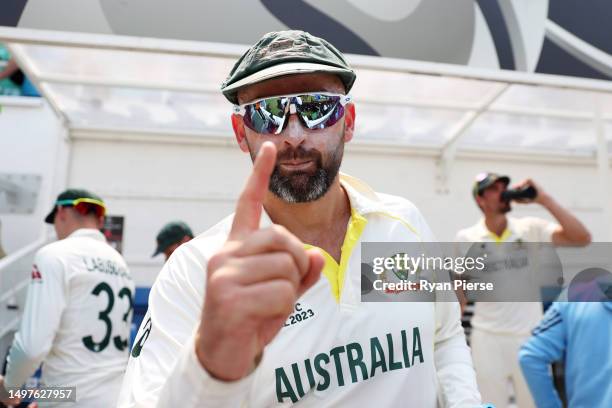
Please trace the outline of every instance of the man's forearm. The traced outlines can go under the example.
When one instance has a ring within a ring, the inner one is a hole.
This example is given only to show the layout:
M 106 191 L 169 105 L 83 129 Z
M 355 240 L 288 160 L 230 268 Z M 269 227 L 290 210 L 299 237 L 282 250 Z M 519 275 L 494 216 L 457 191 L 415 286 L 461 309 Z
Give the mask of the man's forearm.
M 8 357 L 8 363 L 5 378 L 5 386 L 8 388 L 12 388 L 21 387 L 40 365 L 44 357 L 47 353 L 46 351 L 33 355 L 34 353 L 27 351 L 25 347 L 23 347 L 18 333 L 17 333 Z
M 579 245 L 586 245 L 590 243 L 591 239 L 590 233 L 580 221 L 566 209 L 550 196 L 546 196 L 540 203 L 547 209 L 560 225 L 562 229 L 560 235 L 557 239 L 561 238 L 560 244 Z
M 469 349 L 462 334 L 436 344 L 435 357 L 434 355 L 437 374 L 443 394 L 443 407 L 454 408 L 472 407 L 481 405 L 481 398 L 477 387 L 475 374 Z
M 436 315 L 436 329 L 434 355 L 435 365 L 444 403 L 443 406 L 449 408 L 458 408 L 480 406 L 481 398 L 477 388 L 475 372 L 473 368 L 470 350 L 466 343 L 464 331 L 460 323 L 459 306 L 454 303 L 440 302 L 435 305 Z
M 519 354 L 520 365 L 524 376 L 533 397 L 538 407 L 551 408 L 561 408 L 561 401 L 553 385 L 553 381 L 549 371 L 550 365 L 543 361 L 542 357 L 534 354 L 525 347 L 524 347 Z
M 183 407 L 241 406 L 245 403 L 248 391 L 254 379 L 253 373 L 241 380 L 228 382 L 221 381 L 212 377 L 201 364 L 196 353 L 194 339 L 190 339 L 182 351 L 172 372 L 168 377 L 155 406 L 159 408 L 172 407 L 176 405 L 176 401 L 180 400 Z

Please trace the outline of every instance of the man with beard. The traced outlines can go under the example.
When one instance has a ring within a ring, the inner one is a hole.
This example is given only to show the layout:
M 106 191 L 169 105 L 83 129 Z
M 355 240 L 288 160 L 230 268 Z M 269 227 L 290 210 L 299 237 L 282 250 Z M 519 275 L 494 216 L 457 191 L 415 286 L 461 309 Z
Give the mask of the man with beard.
M 509 402 L 508 379 L 512 382 L 517 404 L 520 408 L 535 406 L 517 360 L 519 349 L 543 317 L 541 302 L 476 302 L 471 324 L 473 330 L 471 336 L 471 345 L 478 383 L 484 401 L 491 403 L 496 407 L 507 407 Z M 533 200 L 524 199 L 520 201 L 540 204 L 555 218 L 558 224 L 534 217 L 515 218 L 506 216 L 511 210 L 510 201 L 502 200 L 502 194 L 508 187 L 511 178 L 493 173 L 482 173 L 477 176 L 472 189 L 473 196 L 484 217 L 474 225 L 458 232 L 455 241 L 460 242 L 538 242 L 551 243 L 556 246 L 582 246 L 590 243 L 590 235 L 587 229 L 567 210 L 561 206 L 538 185 L 531 180 L 525 180 L 513 187 L 520 189 L 530 186 L 534 187 L 537 193 Z
M 406 199 L 377 193 L 355 178 L 339 174 L 345 144 L 353 138 L 355 110 L 348 93 L 357 77 L 340 52 L 326 41 L 301 31 L 269 32 L 239 59 L 221 89 L 234 108 L 232 123 L 238 145 L 253 158 L 254 168 L 236 204 L 236 213 L 176 250 L 164 267 L 151 291 L 148 314 L 136 338 L 120 399 L 119 407 L 262 407 L 300 403 L 304 406 L 418 406 L 477 407 L 480 402 L 469 352 L 460 323 L 458 303 L 365 303 L 360 302 L 361 241 L 420 242 L 434 239 L 419 211 Z

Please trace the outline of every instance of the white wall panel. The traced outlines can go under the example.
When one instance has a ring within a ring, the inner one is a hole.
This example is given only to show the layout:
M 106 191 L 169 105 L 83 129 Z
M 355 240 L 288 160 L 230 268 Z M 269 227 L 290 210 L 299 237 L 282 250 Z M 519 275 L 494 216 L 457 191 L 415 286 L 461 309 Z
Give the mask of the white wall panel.
M 232 138 L 158 135 L 93 132 L 74 132 L 69 185 L 87 187 L 101 194 L 107 201 L 110 214 L 125 215 L 124 252 L 139 285 L 150 285 L 161 267 L 163 257 L 151 259 L 156 233 L 166 221 L 183 218 L 197 233 L 205 230 L 233 211 L 234 202 L 251 167 L 250 157 L 239 150 Z M 488 157 L 482 153 L 474 157 L 460 153 L 450 174 L 448 194 L 440 194 L 436 156 L 431 151 L 403 148 L 372 146 L 357 139 L 346 148 L 342 170 L 362 179 L 379 191 L 403 196 L 414 202 L 422 211 L 439 240 L 452 240 L 457 230 L 475 223 L 481 216 L 471 197 L 471 187 L 475 174 L 484 171 L 494 171 L 510 175 L 516 182 L 529 176 L 538 182 L 563 205 L 573 210 L 590 228 L 595 239 L 604 239 L 607 229 L 602 223 L 603 212 L 597 191 L 595 163 L 587 159 L 572 160 L 520 157 Z M 551 218 L 539 205 L 518 206 L 513 213 L 518 216 L 532 215 Z
M 0 213 L 0 220 L 2 224 L 1 240 L 5 251 L 9 254 L 37 239 L 45 229 L 43 222 L 44 217 L 51 207 L 51 201 L 63 185 L 63 175 L 66 164 L 66 133 L 61 123 L 46 102 L 38 98 L 22 98 L 13 97 L 0 99 L 0 173 L 9 174 L 33 174 L 42 176 L 42 180 L 34 212 L 30 214 L 12 214 Z

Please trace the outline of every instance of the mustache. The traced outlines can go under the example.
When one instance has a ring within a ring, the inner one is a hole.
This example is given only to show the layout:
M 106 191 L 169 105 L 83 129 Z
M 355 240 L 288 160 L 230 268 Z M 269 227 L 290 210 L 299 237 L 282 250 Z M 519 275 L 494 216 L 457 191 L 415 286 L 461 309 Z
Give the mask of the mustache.
M 321 161 L 322 156 L 320 152 L 314 149 L 307 150 L 300 146 L 296 148 L 290 147 L 284 150 L 277 153 L 277 163 L 281 161 L 294 160 L 312 160 L 317 162 Z

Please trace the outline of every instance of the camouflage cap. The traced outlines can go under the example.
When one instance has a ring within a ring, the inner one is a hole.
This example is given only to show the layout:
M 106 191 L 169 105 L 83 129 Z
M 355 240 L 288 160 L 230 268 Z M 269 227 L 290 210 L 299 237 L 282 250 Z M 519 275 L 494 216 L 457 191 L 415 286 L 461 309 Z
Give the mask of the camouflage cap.
M 346 61 L 342 53 L 324 39 L 314 36 L 307 32 L 296 30 L 287 30 L 267 33 L 236 62 L 229 75 L 221 86 L 221 91 L 230 102 L 237 104 L 237 91 L 243 87 L 277 77 L 294 74 L 324 72 L 337 75 L 342 81 L 348 94 L 357 76 Z
M 479 173 L 476 177 L 472 189 L 472 194 L 474 198 L 479 195 L 481 195 L 484 190 L 492 185 L 497 181 L 502 181 L 506 186 L 510 183 L 510 179 L 508 176 L 500 175 L 493 173 L 488 173 Z

